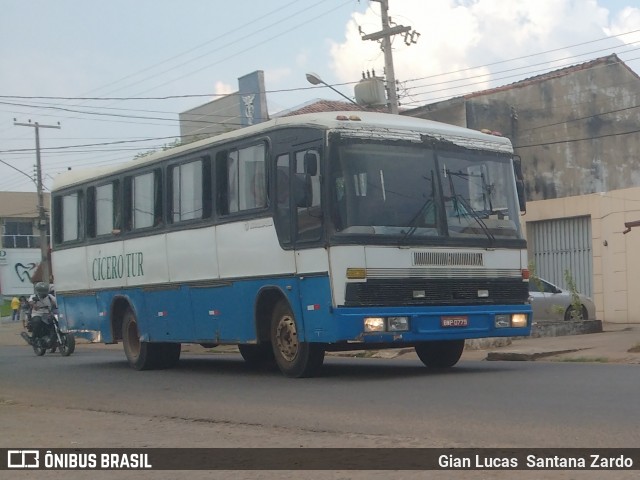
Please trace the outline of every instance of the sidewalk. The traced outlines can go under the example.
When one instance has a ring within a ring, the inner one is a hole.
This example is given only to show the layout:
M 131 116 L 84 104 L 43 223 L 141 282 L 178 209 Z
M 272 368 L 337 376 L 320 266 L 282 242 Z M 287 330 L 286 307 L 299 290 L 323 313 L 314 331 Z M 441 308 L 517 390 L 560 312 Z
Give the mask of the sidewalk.
M 540 360 L 555 361 L 590 362 L 617 363 L 640 364 L 640 324 L 623 324 L 603 323 L 603 331 L 599 333 L 520 339 L 513 340 L 511 345 L 484 352 L 486 360 L 503 360 L 526 361 Z M 471 356 L 475 353 L 471 351 L 465 353 L 463 357 Z
M 590 362 L 640 364 L 640 324 L 619 324 L 603 323 L 603 332 L 590 334 L 518 339 L 512 340 L 510 345 L 478 350 L 464 349 L 462 360 L 471 360 L 552 361 Z M 3 317 L 0 322 L 0 346 L 27 346 L 20 336 L 22 328 L 21 322 L 11 322 L 10 317 Z M 370 357 L 389 358 L 415 356 L 415 351 L 411 348 L 371 352 Z M 222 353 L 229 351 L 237 352 L 236 348 L 218 347 L 213 352 Z M 343 352 L 339 355 L 363 355 L 363 352 Z M 199 347 L 188 346 L 189 351 L 199 350 Z M 87 343 L 79 338 L 79 344 Z M 92 344 L 96 346 L 105 346 L 101 344 Z

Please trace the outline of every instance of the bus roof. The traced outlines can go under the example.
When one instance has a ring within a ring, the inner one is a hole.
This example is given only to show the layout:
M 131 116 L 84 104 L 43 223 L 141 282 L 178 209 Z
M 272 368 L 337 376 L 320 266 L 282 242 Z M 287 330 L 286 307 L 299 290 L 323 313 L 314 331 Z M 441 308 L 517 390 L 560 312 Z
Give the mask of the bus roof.
M 72 170 L 57 175 L 54 180 L 52 191 L 58 190 L 109 175 L 134 169 L 172 157 L 185 154 L 224 142 L 266 132 L 282 126 L 307 126 L 321 129 L 338 131 L 347 136 L 367 138 L 387 138 L 420 141 L 422 136 L 430 136 L 435 139 L 448 141 L 467 148 L 509 153 L 513 151 L 509 139 L 453 125 L 413 117 L 372 112 L 330 112 L 314 113 L 275 118 L 266 122 L 225 133 L 147 156 L 140 159 L 134 159 L 120 164 L 96 168 Z

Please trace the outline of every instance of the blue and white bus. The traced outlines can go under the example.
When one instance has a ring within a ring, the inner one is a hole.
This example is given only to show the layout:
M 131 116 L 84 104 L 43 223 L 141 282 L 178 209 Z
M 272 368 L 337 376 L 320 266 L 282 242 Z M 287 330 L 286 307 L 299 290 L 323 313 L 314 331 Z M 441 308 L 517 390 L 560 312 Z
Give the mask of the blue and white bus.
M 457 364 L 466 339 L 529 335 L 531 322 L 526 246 L 518 215 L 525 208 L 518 170 L 509 139 L 445 124 L 398 115 L 332 112 L 279 118 L 106 169 L 67 172 L 57 177 L 52 193 L 52 259 L 62 325 L 70 331 L 97 342 L 122 343 L 129 363 L 136 369 L 167 368 L 178 363 L 182 342 L 206 345 L 236 344 L 248 364 L 276 363 L 285 376 L 300 377 L 316 375 L 327 351 L 413 347 L 426 367 L 445 368 Z

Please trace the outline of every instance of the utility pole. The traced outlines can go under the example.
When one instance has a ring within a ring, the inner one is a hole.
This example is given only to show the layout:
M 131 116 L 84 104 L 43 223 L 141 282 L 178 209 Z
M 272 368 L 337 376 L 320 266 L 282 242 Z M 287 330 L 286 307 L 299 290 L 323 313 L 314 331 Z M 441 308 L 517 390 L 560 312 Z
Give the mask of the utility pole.
M 40 245 L 41 252 L 42 280 L 48 284 L 50 279 L 49 264 L 49 255 L 47 239 L 47 217 L 44 204 L 43 183 L 40 149 L 39 128 L 48 128 L 61 129 L 59 121 L 57 125 L 42 125 L 37 122 L 19 123 L 14 117 L 14 126 L 20 126 L 31 127 L 35 129 L 36 153 L 37 190 L 38 200 L 38 222 Z
M 385 61 L 385 74 L 387 82 L 388 102 L 389 113 L 398 114 L 398 102 L 391 44 L 391 37 L 397 34 L 405 33 L 405 44 L 416 43 L 419 34 L 416 32 L 408 33 L 412 30 L 410 26 L 398 25 L 391 27 L 388 12 L 388 0 L 371 0 L 381 4 L 382 31 L 362 36 L 362 40 L 378 40 L 382 39 L 382 49 L 384 53 Z

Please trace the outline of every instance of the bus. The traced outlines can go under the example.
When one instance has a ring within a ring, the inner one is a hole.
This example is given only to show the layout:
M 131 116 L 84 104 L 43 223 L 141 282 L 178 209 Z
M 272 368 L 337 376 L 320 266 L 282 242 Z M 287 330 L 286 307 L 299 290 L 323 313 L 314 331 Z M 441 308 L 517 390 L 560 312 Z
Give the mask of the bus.
M 57 176 L 52 191 L 52 261 L 62 328 L 88 340 L 110 344 L 122 342 L 128 363 L 137 370 L 174 367 L 180 359 L 181 344 L 236 345 L 245 361 L 252 365 L 275 364 L 286 377 L 310 377 L 320 372 L 326 352 L 412 347 L 426 367 L 449 368 L 459 361 L 466 339 L 530 335 L 532 313 L 529 302 L 526 242 L 518 219 L 525 206 L 521 171 L 508 138 L 412 117 L 369 112 L 333 112 L 282 117 L 110 167 L 66 172 Z

